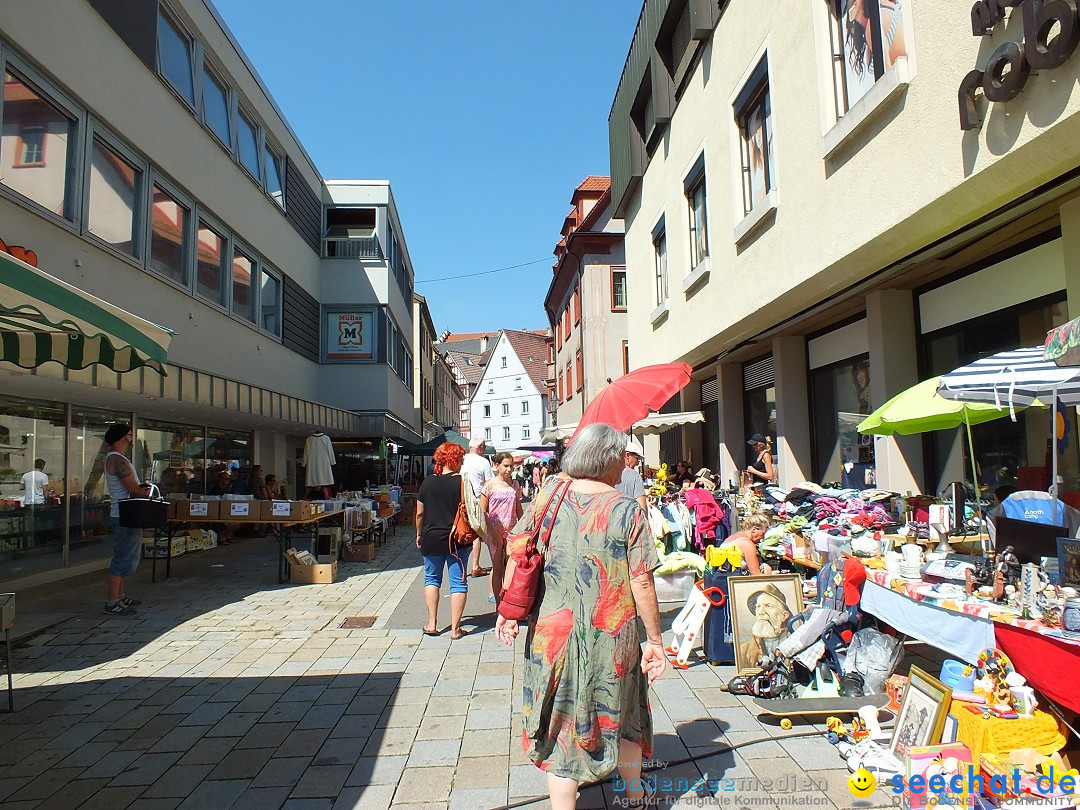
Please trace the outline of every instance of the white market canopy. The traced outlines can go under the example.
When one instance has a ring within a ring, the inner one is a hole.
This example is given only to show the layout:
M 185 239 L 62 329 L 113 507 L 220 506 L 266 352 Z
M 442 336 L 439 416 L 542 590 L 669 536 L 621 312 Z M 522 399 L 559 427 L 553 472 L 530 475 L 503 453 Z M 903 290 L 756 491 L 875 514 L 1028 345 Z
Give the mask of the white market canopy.
M 683 425 L 704 422 L 704 415 L 700 410 L 691 412 L 667 413 L 653 413 L 632 425 L 631 432 L 637 435 L 656 435 Z M 540 436 L 544 442 L 552 442 L 570 438 L 578 428 L 578 422 L 543 429 Z
M 99 363 L 119 373 L 146 366 L 164 375 L 168 347 L 174 333 L 74 287 L 4 252 L 0 252 L 0 359 L 29 369 L 53 361 L 75 370 Z

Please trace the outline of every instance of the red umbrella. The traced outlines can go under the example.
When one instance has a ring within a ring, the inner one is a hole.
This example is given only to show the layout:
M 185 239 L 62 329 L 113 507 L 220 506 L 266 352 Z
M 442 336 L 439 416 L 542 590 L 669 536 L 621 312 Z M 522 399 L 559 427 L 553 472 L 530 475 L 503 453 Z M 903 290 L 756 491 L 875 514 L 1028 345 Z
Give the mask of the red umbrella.
M 571 441 L 584 426 L 597 422 L 606 423 L 622 431 L 629 430 L 634 423 L 646 417 L 650 411 L 658 411 L 677 393 L 689 383 L 693 369 L 688 364 L 679 362 L 646 366 L 626 374 L 610 383 L 588 406 L 579 422 Z

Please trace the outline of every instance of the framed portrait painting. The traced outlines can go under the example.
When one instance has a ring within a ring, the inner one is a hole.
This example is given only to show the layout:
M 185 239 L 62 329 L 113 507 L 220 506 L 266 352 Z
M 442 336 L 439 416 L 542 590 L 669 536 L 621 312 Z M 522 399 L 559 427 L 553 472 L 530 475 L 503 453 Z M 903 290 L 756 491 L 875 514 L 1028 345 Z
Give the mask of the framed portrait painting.
M 1059 582 L 1061 586 L 1080 588 L 1080 541 L 1064 538 L 1057 538 Z
M 919 668 L 912 666 L 903 694 L 901 704 L 890 743 L 890 752 L 902 762 L 908 748 L 914 746 L 926 746 L 940 742 L 951 702 L 951 689 Z
M 791 575 L 733 576 L 728 579 L 728 603 L 731 613 L 736 666 L 740 674 L 759 670 L 758 662 L 762 657 L 770 655 L 790 633 L 787 627 L 787 620 L 803 611 L 801 579 L 796 573 Z

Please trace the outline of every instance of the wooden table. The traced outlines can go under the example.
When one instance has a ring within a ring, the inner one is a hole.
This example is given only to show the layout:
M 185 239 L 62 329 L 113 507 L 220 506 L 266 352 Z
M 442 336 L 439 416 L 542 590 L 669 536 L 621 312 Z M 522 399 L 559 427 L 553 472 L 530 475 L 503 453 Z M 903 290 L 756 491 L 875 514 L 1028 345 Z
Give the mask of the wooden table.
M 210 524 L 216 525 L 232 523 L 268 527 L 273 534 L 279 545 L 278 583 L 283 583 L 289 570 L 285 553 L 291 538 L 292 528 L 303 526 L 311 526 L 327 519 L 343 517 L 344 509 L 316 514 L 307 518 L 297 519 L 239 520 L 229 520 L 198 518 L 169 519 L 167 526 L 163 529 L 155 530 L 154 539 L 154 552 L 152 570 L 152 582 L 156 582 L 157 548 L 160 540 L 165 540 L 166 556 L 166 565 L 165 578 L 171 577 L 171 543 L 176 534 L 184 527 L 189 525 Z

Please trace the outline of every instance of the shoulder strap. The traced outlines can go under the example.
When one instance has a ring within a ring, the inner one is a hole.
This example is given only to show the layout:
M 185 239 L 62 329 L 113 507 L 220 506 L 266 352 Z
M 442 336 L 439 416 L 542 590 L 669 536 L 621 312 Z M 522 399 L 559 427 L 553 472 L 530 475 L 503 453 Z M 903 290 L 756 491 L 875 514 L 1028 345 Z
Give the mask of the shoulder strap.
M 557 499 L 554 490 L 551 497 L 555 502 L 554 510 L 552 510 L 549 518 L 545 515 L 537 526 L 537 539 L 540 540 L 540 535 L 544 535 L 542 537 L 543 548 L 540 548 L 540 543 L 536 541 L 537 549 L 541 554 L 545 553 L 549 547 L 552 530 L 560 507 L 569 489 L 571 482 L 567 481 L 560 486 Z

